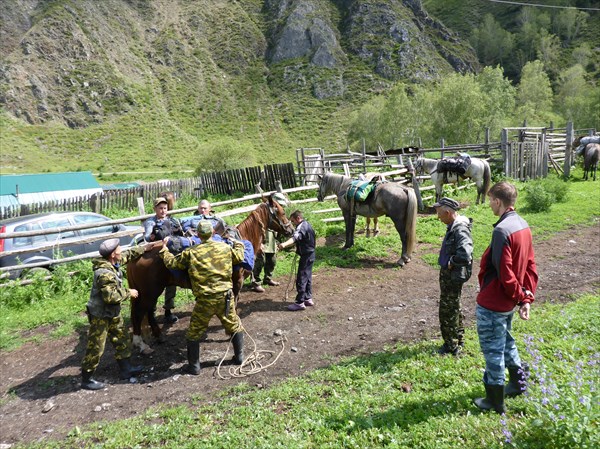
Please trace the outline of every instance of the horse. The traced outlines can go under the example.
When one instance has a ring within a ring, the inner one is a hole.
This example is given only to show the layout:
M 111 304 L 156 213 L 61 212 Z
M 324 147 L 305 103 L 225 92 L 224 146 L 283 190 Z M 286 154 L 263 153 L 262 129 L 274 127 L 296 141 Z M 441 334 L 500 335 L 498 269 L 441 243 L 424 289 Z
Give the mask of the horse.
M 323 201 L 324 197 L 332 193 L 337 194 L 337 201 L 344 218 L 346 234 L 344 249 L 350 249 L 354 244 L 354 234 L 357 215 L 373 218 L 385 215 L 391 218 L 400 237 L 402 244 L 402 251 L 401 256 L 397 263 L 402 266 L 410 260 L 416 241 L 416 230 L 417 202 L 414 190 L 401 184 L 389 182 L 378 184 L 366 201 L 362 202 L 348 201 L 346 197 L 346 193 L 352 181 L 352 178 L 342 175 L 329 172 L 319 177 L 318 201 Z
M 584 171 L 583 180 L 588 180 L 588 175 L 591 171 L 593 177 L 593 181 L 596 181 L 596 176 L 598 164 L 600 157 L 600 144 L 592 143 L 587 145 L 586 146 L 584 152 Z
M 127 264 L 127 276 L 130 288 L 138 290 L 139 296 L 131 301 L 131 320 L 133 331 L 133 344 L 141 350 L 142 354 L 147 355 L 154 351 L 142 340 L 142 321 L 147 318 L 153 337 L 160 341 L 161 332 L 154 315 L 158 298 L 167 286 L 175 285 L 179 287 L 190 289 L 191 285 L 189 279 L 181 273 L 168 270 L 159 255 L 159 251 L 162 246 L 162 242 L 156 242 L 154 248 L 146 252 L 138 259 Z M 236 227 L 242 239 L 247 240 L 252 244 L 255 254 L 260 252 L 265 232 L 267 228 L 291 237 L 293 230 L 293 226 L 286 216 L 283 207 L 270 197 L 260 204 Z M 252 272 L 241 268 L 232 272 L 233 293 L 237 303 L 244 279 Z
M 491 185 L 491 172 L 489 164 L 486 160 L 473 157 L 470 158 L 471 162 L 463 176 L 453 172 L 442 173 L 437 171 L 439 160 L 426 158 L 419 154 L 414 164 L 415 169 L 417 173 L 422 173 L 426 172 L 430 175 L 436 191 L 436 201 L 440 200 L 442 196 L 444 183 L 448 183 L 457 184 L 460 179 L 470 178 L 475 182 L 477 189 L 477 195 L 476 204 L 480 203 L 484 204 L 487 193 Z

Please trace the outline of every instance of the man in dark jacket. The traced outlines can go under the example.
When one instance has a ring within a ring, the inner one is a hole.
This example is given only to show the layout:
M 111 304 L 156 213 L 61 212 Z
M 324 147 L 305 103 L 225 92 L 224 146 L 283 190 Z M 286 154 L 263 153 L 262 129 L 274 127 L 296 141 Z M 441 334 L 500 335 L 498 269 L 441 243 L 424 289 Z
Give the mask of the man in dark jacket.
M 480 292 L 477 297 L 476 319 L 480 346 L 484 356 L 486 365 L 483 380 L 487 397 L 474 399 L 474 403 L 482 410 L 493 410 L 499 413 L 505 413 L 504 396 L 514 396 L 522 393 L 525 389 L 526 374 L 525 366 L 521 362 L 511 330 L 515 307 L 519 306 L 519 316 L 525 320 L 529 319 L 530 305 L 533 301 L 538 281 L 531 231 L 526 221 L 517 214 L 514 208 L 517 197 L 517 191 L 514 185 L 507 182 L 498 182 L 489 191 L 490 207 L 495 215 L 501 217 L 494 226 L 491 243 L 482 256 L 479 275 Z M 509 372 L 509 382 L 505 392 L 505 367 Z
M 124 288 L 121 269 L 122 265 L 141 256 L 145 249 L 141 247 L 134 247 L 122 253 L 118 238 L 103 241 L 98 251 L 102 257 L 94 260 L 93 265 L 94 275 L 92 288 L 87 306 L 87 313 L 90 324 L 86 352 L 82 364 L 82 379 L 81 388 L 91 390 L 98 390 L 105 387 L 104 383 L 96 381 L 92 377 L 98 365 L 104 351 L 107 335 L 115 350 L 115 354 L 120 370 L 120 379 L 128 379 L 141 372 L 142 367 L 132 367 L 130 363 L 131 349 L 131 338 L 121 316 L 121 304 L 131 298 L 135 299 L 138 295 L 137 290 Z
M 293 311 L 305 310 L 307 306 L 314 306 L 312 294 L 312 270 L 315 260 L 315 255 L 316 239 L 314 230 L 308 221 L 304 220 L 302 212 L 298 210 L 290 214 L 290 220 L 297 227 L 291 238 L 285 242 L 277 245 L 279 250 L 296 245 L 296 252 L 300 257 L 298 264 L 296 283 L 297 293 L 295 303 L 288 306 L 288 310 Z
M 174 235 L 183 235 L 181 225 L 177 219 L 168 215 L 169 207 L 169 201 L 164 197 L 158 197 L 153 201 L 155 216 L 147 219 L 144 223 L 144 239 L 148 242 L 152 242 L 162 240 L 166 237 Z M 165 287 L 164 311 L 165 309 L 164 318 L 166 323 L 173 324 L 177 322 L 179 318 L 171 311 L 175 308 L 176 285 L 170 285 Z
M 440 267 L 439 279 L 440 289 L 439 319 L 441 332 L 444 343 L 438 353 L 458 355 L 463 345 L 464 331 L 463 321 L 464 317 L 461 308 L 461 301 L 462 286 L 471 277 L 473 243 L 471 235 L 472 220 L 458 214 L 460 207 L 458 202 L 450 198 L 444 197 L 434 204 L 437 213 L 438 219 L 448 226 L 442 244 L 438 260 Z

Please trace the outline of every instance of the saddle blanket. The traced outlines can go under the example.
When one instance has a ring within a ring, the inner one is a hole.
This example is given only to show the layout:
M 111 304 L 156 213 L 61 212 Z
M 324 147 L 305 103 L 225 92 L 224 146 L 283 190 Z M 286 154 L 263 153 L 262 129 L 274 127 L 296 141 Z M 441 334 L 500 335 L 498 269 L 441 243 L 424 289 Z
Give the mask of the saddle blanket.
M 376 187 L 376 182 L 368 181 L 357 180 L 353 180 L 347 190 L 346 194 L 346 198 L 349 202 L 353 200 L 358 202 L 362 202 L 366 201 L 369 196 L 374 190 Z

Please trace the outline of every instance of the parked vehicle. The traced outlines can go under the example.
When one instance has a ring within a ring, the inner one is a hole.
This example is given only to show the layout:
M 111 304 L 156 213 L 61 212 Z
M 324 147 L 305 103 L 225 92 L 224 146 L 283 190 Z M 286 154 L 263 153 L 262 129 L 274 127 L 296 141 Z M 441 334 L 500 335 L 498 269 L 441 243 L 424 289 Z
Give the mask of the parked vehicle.
M 43 268 L 50 269 L 53 260 L 69 256 L 97 252 L 101 243 L 106 239 L 111 238 L 111 234 L 122 231 L 129 230 L 134 234 L 137 230 L 138 236 L 131 235 L 119 237 L 122 245 L 131 245 L 138 241 L 142 229 L 138 226 L 132 226 L 107 224 L 107 225 L 92 228 L 41 235 L 0 239 L 0 253 L 12 251 L 27 251 L 14 254 L 0 256 L 0 267 L 4 267 L 25 264 L 44 262 Z M 69 227 L 79 225 L 95 223 L 109 222 L 110 218 L 99 214 L 88 212 L 65 212 L 63 213 L 44 213 L 11 218 L 0 222 L 0 233 L 8 233 Z M 22 275 L 25 270 L 11 270 L 9 277 L 14 279 Z M 84 241 L 94 237 L 98 238 L 88 242 Z

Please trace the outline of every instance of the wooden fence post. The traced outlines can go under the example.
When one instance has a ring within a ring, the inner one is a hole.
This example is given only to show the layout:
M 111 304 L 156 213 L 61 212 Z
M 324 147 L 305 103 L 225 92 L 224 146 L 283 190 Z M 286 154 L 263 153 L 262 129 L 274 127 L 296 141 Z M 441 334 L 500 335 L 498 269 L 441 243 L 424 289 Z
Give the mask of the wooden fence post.
M 565 156 L 563 170 L 564 175 L 567 179 L 570 175 L 570 171 L 572 163 L 572 146 L 574 139 L 574 129 L 573 122 L 567 122 L 566 130 L 565 147 Z
M 511 176 L 510 169 L 510 159 L 508 140 L 508 130 L 505 128 L 503 128 L 501 134 L 501 151 L 503 156 L 504 162 L 504 172 L 505 176 Z

